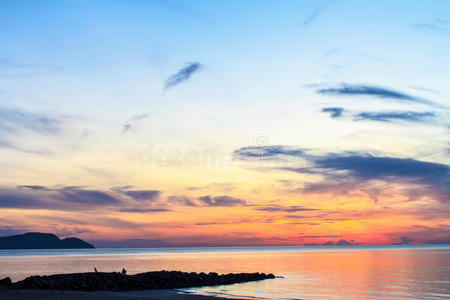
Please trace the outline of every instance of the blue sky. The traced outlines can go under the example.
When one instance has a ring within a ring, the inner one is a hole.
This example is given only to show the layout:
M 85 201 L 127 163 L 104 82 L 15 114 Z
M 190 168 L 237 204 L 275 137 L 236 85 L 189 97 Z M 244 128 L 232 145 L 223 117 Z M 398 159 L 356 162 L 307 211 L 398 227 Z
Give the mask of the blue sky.
M 75 186 L 124 195 L 117 187 L 131 186 L 144 191 L 160 191 L 157 196 L 166 199 L 179 194 L 206 199 L 204 194 L 191 195 L 199 185 L 209 194 L 247 200 L 229 202 L 246 203 L 257 201 L 272 205 L 309 205 L 315 201 L 306 188 L 325 179 L 342 183 L 342 178 L 329 172 L 347 172 L 349 189 L 372 191 L 363 197 L 373 205 L 375 189 L 382 207 L 410 199 L 405 186 L 420 181 L 426 188 L 411 209 L 427 203 L 434 209 L 440 209 L 448 196 L 448 180 L 429 175 L 415 175 L 405 181 L 403 172 L 378 171 L 363 183 L 356 179 L 355 166 L 319 167 L 320 171 L 297 172 L 321 161 L 320 157 L 339 157 L 346 163 L 360 154 L 364 163 L 380 162 L 388 168 L 394 165 L 415 172 L 434 164 L 444 178 L 449 165 L 450 29 L 450 2 L 444 1 L 183 1 L 168 0 L 148 1 L 15 1 L 1 0 L 0 6 L 0 171 L 6 175 L 2 187 L 5 192 L 23 185 L 52 186 L 51 192 L 66 191 Z M 264 147 L 255 150 L 267 154 L 265 146 L 302 150 L 306 157 L 290 166 L 283 151 L 274 153 L 284 165 L 268 168 L 232 159 L 233 154 L 246 147 Z M 191 152 L 220 155 L 222 162 L 195 168 L 172 157 Z M 142 161 L 142 155 L 150 145 L 163 152 L 164 165 Z M 309 195 L 301 201 L 283 192 L 279 182 L 289 182 Z M 106 229 L 93 226 L 86 234 L 95 238 L 108 238 Z M 398 199 L 383 198 L 383 190 L 389 194 L 386 179 L 399 192 Z M 357 201 L 339 197 L 332 193 L 324 205 L 329 208 L 333 203 Z M 33 215 L 7 204 L 2 214 Z M 133 208 L 120 209 L 104 208 L 110 215 Z M 72 221 L 63 226 L 80 228 L 83 222 Z M 439 196 L 430 192 L 429 185 L 439 188 Z M 14 222 L 4 222 L 3 226 L 14 229 Z M 186 216 L 171 215 L 174 221 Z M 71 215 L 69 220 L 78 220 L 79 215 Z M 204 221 L 205 216 L 200 214 L 197 221 Z M 144 230 L 135 237 L 146 236 Z M 120 219 L 134 218 L 123 214 Z M 354 209 L 362 209 L 356 202 Z

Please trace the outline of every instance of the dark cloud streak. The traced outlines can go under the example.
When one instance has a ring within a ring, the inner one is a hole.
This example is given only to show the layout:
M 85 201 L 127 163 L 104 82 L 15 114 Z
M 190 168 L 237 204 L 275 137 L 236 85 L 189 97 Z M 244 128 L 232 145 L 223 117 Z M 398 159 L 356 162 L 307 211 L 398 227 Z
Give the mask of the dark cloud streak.
M 304 149 L 296 149 L 304 153 L 303 157 L 311 166 L 300 168 L 295 160 L 289 162 L 292 166 L 284 167 L 279 169 L 304 174 L 313 174 L 320 175 L 324 178 L 322 182 L 310 183 L 306 184 L 303 191 L 319 193 L 322 191 L 327 193 L 337 190 L 350 191 L 358 187 L 371 198 L 377 201 L 378 197 L 385 188 L 372 188 L 366 184 L 378 180 L 388 183 L 395 182 L 399 184 L 404 184 L 415 190 L 419 189 L 423 191 L 413 193 L 420 196 L 428 196 L 445 203 L 450 203 L 450 166 L 440 163 L 422 161 L 410 158 L 400 158 L 374 155 L 362 152 L 349 152 L 314 155 L 308 154 Z M 258 151 L 258 147 L 251 147 L 252 151 L 248 152 L 248 147 L 238 149 L 234 152 L 240 154 L 234 158 L 245 161 L 252 160 L 263 160 L 269 158 L 273 159 L 278 155 L 283 155 L 283 152 L 277 152 L 267 151 L 265 146 Z M 282 150 L 286 146 L 281 146 Z
M 301 24 L 302 26 L 306 26 L 310 24 L 320 16 L 325 9 L 329 4 L 329 1 L 328 1 L 323 4 L 315 9 Z
M 330 113 L 330 117 L 333 118 L 337 118 L 341 117 L 342 113 L 343 113 L 344 109 L 340 107 L 327 107 L 329 108 L 323 108 L 321 111 L 326 113 Z
M 329 88 L 325 88 L 317 90 L 317 93 L 326 95 L 363 96 L 371 96 L 381 98 L 386 98 L 404 101 L 414 102 L 428 104 L 432 104 L 432 102 L 422 98 L 414 96 L 404 93 L 390 89 L 376 86 L 366 85 L 352 84 L 348 84 L 342 83 L 339 87 Z
M 135 213 L 140 213 L 157 212 L 167 212 L 171 210 L 167 208 L 125 208 L 119 210 L 120 212 Z
M 286 212 L 293 213 L 291 212 L 311 211 L 317 211 L 318 209 L 303 207 L 305 206 L 287 206 L 287 207 L 276 205 L 271 205 L 273 206 L 258 207 L 253 209 L 260 211 L 273 212 Z
M 183 82 L 188 80 L 192 75 L 200 70 L 201 66 L 201 64 L 197 62 L 194 62 L 190 63 L 185 67 L 181 69 L 175 74 L 174 74 L 167 79 L 165 83 L 165 90 L 166 90 L 175 86 Z
M 276 145 L 272 146 L 255 146 L 243 147 L 238 149 L 233 152 L 233 159 L 246 160 L 255 160 L 275 158 L 282 156 L 300 157 L 304 154 L 304 150 L 281 145 Z
M 209 195 L 205 196 L 203 196 L 198 198 L 198 200 L 203 204 L 207 206 L 220 207 L 229 207 L 234 206 L 245 205 L 246 201 L 236 198 L 228 196 L 220 196 L 212 197 Z
M 367 120 L 383 122 L 402 121 L 420 122 L 424 122 L 431 118 L 437 116 L 432 112 L 419 112 L 403 111 L 398 112 L 363 112 L 356 115 L 355 118 L 356 121 Z
M 152 201 L 157 199 L 160 196 L 161 192 L 162 191 L 154 190 L 131 190 L 129 191 L 123 191 L 123 195 L 124 194 L 128 196 L 137 200 L 148 200 Z

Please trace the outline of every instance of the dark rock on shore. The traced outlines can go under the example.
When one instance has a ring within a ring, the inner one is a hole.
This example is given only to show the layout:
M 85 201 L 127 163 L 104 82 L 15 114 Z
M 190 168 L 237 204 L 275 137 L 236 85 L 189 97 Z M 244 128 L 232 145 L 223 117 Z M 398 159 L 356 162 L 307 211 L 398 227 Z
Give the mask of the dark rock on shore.
M 44 276 L 32 276 L 18 282 L 12 284 L 11 289 L 37 289 L 56 290 L 101 291 L 123 291 L 149 289 L 167 289 L 219 285 L 239 283 L 275 278 L 274 274 L 254 273 L 234 273 L 226 274 L 185 272 L 175 271 L 158 271 L 129 275 L 123 275 L 117 272 L 109 273 L 83 273 L 63 274 Z
M 10 289 L 12 286 L 12 282 L 10 278 L 8 277 L 5 278 L 0 280 L 0 290 Z

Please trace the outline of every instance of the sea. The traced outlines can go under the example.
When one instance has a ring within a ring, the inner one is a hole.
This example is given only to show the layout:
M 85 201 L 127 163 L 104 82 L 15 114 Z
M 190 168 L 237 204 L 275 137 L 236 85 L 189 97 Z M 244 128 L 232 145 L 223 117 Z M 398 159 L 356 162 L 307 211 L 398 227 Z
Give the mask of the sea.
M 219 247 L 197 248 L 98 249 L 56 250 L 0 250 L 0 279 L 9 276 L 15 281 L 34 275 L 83 272 L 91 272 L 95 269 L 105 272 L 120 271 L 125 268 L 128 274 L 160 270 L 177 270 L 181 271 L 229 273 L 234 272 L 262 272 L 275 274 L 277 278 L 254 282 L 221 286 L 181 289 L 179 291 L 226 298 L 255 299 L 450 299 L 450 245 L 399 245 L 397 246 L 340 246 L 328 247 L 324 246 L 292 247 Z

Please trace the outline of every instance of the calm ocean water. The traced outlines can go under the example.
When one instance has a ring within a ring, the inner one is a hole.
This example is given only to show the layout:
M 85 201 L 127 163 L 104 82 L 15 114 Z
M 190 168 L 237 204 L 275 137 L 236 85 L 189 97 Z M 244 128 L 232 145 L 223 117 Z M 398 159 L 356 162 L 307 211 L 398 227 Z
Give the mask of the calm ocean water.
M 224 286 L 189 289 L 189 291 L 201 294 L 258 299 L 450 299 L 450 245 L 428 245 L 426 246 L 328 247 L 266 247 L 200 248 L 118 249 L 49 250 L 0 250 L 0 278 L 8 276 L 15 280 L 20 280 L 30 275 L 81 272 L 93 271 L 94 266 L 100 271 L 120 271 L 124 266 L 130 274 L 155 270 L 172 270 L 227 273 L 232 272 L 270 272 L 284 277 L 265 281 Z

